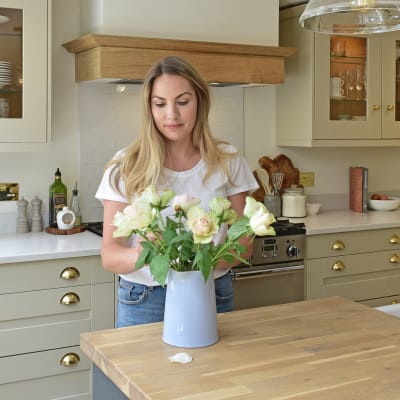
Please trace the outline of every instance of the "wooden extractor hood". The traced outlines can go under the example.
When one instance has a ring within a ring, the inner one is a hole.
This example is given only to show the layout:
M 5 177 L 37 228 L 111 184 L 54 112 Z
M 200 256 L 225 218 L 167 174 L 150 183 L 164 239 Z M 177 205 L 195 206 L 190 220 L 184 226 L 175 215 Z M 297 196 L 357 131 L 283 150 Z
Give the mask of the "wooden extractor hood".
M 193 41 L 93 34 L 88 34 L 62 45 L 70 52 L 75 53 L 75 82 L 80 82 L 99 79 L 142 81 L 150 67 L 156 62 L 165 56 L 172 55 L 182 56 L 190 62 L 208 82 L 224 84 L 279 84 L 284 82 L 284 58 L 293 54 L 297 49 L 282 47 Z

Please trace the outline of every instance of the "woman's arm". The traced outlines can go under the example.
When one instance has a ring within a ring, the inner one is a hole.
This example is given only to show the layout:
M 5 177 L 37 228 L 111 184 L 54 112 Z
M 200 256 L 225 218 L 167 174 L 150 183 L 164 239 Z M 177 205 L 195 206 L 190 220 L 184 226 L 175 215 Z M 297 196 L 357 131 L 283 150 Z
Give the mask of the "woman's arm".
M 246 197 L 248 196 L 248 192 L 243 192 L 228 197 L 228 199 L 231 203 L 231 207 L 235 210 L 239 217 L 242 217 L 246 202 Z M 239 240 L 241 245 L 245 246 L 248 250 L 240 255 L 244 259 L 248 259 L 252 255 L 253 249 L 252 237 L 244 237 Z M 217 269 L 229 269 L 234 266 L 240 264 L 240 261 L 236 260 L 231 263 L 226 262 L 225 260 L 221 260 L 217 266 Z
M 123 238 L 113 238 L 112 236 L 115 228 L 112 224 L 113 219 L 117 211 L 121 211 L 128 205 L 125 203 L 108 200 L 104 200 L 103 203 L 104 208 L 103 229 L 103 237 L 101 249 L 101 255 L 103 267 L 109 271 L 120 274 L 125 274 L 134 271 L 136 262 L 142 249 L 140 245 L 133 247 L 129 247 L 129 239 Z

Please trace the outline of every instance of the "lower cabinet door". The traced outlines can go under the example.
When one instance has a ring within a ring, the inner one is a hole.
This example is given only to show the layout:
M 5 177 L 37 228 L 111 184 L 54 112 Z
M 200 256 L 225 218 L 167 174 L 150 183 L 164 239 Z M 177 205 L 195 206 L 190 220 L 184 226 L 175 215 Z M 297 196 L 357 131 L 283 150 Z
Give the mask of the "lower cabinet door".
M 62 399 L 75 400 L 91 400 L 90 387 L 90 371 L 79 371 L 61 375 L 52 376 L 7 384 L 0 386 L 0 398 L 6 400 L 20 400 L 24 399 L 35 400 L 58 400 Z
M 54 376 L 68 377 L 72 379 L 73 374 L 83 371 L 90 373 L 91 364 L 88 358 L 82 352 L 78 346 L 74 346 L 46 351 L 19 355 L 0 358 L 0 399 L 5 399 L 10 400 L 8 396 L 3 396 L 5 390 L 13 383 L 23 384 L 21 382 L 29 380 L 36 380 L 47 377 Z M 26 398 L 26 394 L 29 393 L 29 400 L 33 399 L 30 392 L 25 392 L 25 396 L 21 396 L 19 399 Z M 89 392 L 90 379 L 87 379 L 87 392 Z

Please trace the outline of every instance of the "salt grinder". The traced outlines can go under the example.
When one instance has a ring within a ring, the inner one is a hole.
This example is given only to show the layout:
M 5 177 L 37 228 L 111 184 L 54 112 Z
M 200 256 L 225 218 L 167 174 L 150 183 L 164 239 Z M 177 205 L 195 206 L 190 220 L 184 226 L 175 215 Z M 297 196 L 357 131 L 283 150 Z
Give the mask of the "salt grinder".
M 17 221 L 16 232 L 19 233 L 25 233 L 29 232 L 29 225 L 28 221 L 27 212 L 28 201 L 23 198 L 25 197 L 22 197 L 17 203 L 18 210 Z
M 34 232 L 40 232 L 43 230 L 43 226 L 41 212 L 42 200 L 37 197 L 39 196 L 35 196 L 35 198 L 31 201 L 32 209 L 32 216 L 31 231 Z

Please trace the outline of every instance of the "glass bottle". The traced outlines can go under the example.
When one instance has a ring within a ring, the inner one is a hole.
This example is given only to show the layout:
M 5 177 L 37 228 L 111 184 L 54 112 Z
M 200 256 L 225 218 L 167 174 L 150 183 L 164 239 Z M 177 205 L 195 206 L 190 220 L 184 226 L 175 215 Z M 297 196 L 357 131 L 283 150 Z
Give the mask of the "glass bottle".
M 49 190 L 49 226 L 57 226 L 57 213 L 63 209 L 63 207 L 67 206 L 67 189 L 66 185 L 62 182 L 61 177 L 61 173 L 58 167 L 55 173 L 55 178 L 54 182 L 50 185 Z
M 75 227 L 80 227 L 82 223 L 82 219 L 79 201 L 78 195 L 77 182 L 75 182 L 75 184 L 74 188 L 72 192 L 72 196 L 70 210 L 74 212 L 75 216 L 74 228 Z

